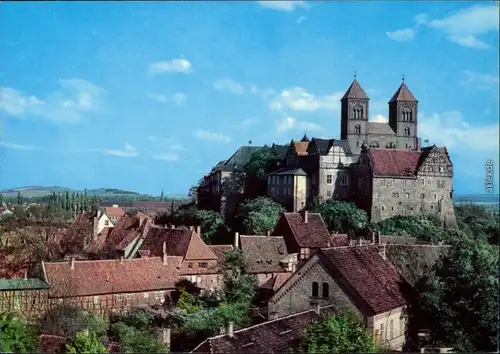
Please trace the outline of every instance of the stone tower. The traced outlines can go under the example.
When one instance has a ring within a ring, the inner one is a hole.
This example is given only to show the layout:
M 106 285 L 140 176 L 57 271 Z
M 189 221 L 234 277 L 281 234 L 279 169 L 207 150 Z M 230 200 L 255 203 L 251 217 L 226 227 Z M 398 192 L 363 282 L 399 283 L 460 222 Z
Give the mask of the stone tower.
M 356 77 L 341 100 L 341 140 L 347 140 L 351 149 L 354 154 L 359 154 L 361 147 L 367 140 L 367 136 L 369 132 L 368 122 L 369 114 L 369 98 L 359 84 Z
M 409 90 L 403 79 L 402 83 L 389 102 L 389 125 L 396 134 L 396 149 L 401 149 L 419 151 L 420 149 L 420 140 L 417 135 L 418 107 L 418 101 Z

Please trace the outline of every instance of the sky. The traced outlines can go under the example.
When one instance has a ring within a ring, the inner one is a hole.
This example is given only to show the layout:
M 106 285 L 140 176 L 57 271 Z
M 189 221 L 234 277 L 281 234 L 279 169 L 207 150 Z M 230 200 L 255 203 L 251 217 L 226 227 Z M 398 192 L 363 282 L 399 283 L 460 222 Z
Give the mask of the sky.
M 499 8 L 496 2 L 483 1 L 477 2 L 395 2 L 307 2 L 303 1 L 259 2 L 4 2 L 0 4 L 0 189 L 31 185 L 62 186 L 78 189 L 117 188 L 152 194 L 183 194 L 219 161 L 227 159 L 242 145 L 284 144 L 303 136 L 340 138 L 340 99 L 352 81 L 355 72 L 361 85 L 370 97 L 370 120 L 386 121 L 389 100 L 399 86 L 404 74 L 406 84 L 419 101 L 418 133 L 424 142 L 448 147 L 454 166 L 454 189 L 457 194 L 485 193 L 486 162 L 493 159 L 495 190 L 498 194 L 499 116 Z

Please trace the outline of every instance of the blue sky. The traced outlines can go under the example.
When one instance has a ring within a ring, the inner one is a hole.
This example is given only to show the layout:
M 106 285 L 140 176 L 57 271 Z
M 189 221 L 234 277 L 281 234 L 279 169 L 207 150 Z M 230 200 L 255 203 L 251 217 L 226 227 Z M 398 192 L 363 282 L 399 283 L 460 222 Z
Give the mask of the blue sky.
M 432 143 L 448 146 L 455 168 L 455 192 L 460 193 L 484 193 L 485 161 L 495 159 L 495 180 L 498 187 L 499 74 L 498 7 L 494 2 L 289 2 L 279 3 L 245 2 L 156 2 L 88 2 L 0 3 L 0 114 L 1 118 L 0 153 L 0 189 L 28 185 L 61 185 L 74 188 L 114 187 L 150 193 L 182 194 L 220 160 L 227 159 L 238 147 L 251 141 L 253 145 L 289 142 L 292 138 L 300 140 L 305 130 L 310 136 L 339 138 L 340 129 L 340 98 L 351 82 L 355 70 L 359 81 L 370 97 L 370 116 L 375 121 L 387 118 L 387 102 L 398 87 L 402 77 L 419 101 L 419 135 Z

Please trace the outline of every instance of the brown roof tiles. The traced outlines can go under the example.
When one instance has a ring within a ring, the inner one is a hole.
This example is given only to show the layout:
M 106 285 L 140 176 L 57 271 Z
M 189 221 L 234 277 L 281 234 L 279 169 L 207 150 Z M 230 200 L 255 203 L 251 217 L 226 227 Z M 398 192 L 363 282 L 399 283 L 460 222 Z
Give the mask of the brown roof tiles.
M 368 97 L 364 91 L 361 87 L 359 83 L 355 78 L 353 81 L 346 92 L 342 98 L 342 100 L 347 99 L 368 99 Z
M 393 96 L 389 102 L 390 103 L 398 101 L 414 102 L 418 102 L 418 101 L 413 95 L 410 91 L 405 83 L 403 82 Z
M 223 335 L 209 338 L 203 342 L 191 352 L 196 353 L 200 352 L 221 353 L 283 353 L 290 352 L 302 339 L 305 333 L 306 326 L 319 318 L 318 313 L 313 310 L 304 312 L 266 322 L 250 327 L 239 330 L 235 330 L 233 336 Z
M 107 216 L 112 217 L 119 218 L 124 216 L 125 214 L 125 209 L 120 207 L 105 207 L 104 210 Z
M 369 148 L 367 151 L 374 176 L 383 176 L 406 177 L 413 177 L 415 174 L 419 160 L 420 152 L 402 150 L 380 149 Z
M 109 234 L 104 245 L 108 248 L 116 247 L 116 249 L 123 249 L 138 235 L 141 224 L 140 226 L 139 222 L 140 222 L 139 218 L 131 217 L 121 217 L 117 222 L 114 227 Z
M 233 250 L 233 245 L 208 245 L 208 246 L 217 257 L 219 261 L 222 261 L 224 256 L 224 252 L 228 252 Z
M 308 221 L 306 224 L 302 214 L 298 213 L 290 213 L 286 212 L 282 214 L 280 221 L 284 220 L 288 226 L 299 247 L 304 248 L 319 248 L 328 247 L 331 237 L 327 227 L 323 219 L 319 213 L 314 213 L 308 212 Z
M 371 315 L 378 314 L 407 305 L 403 292 L 404 287 L 409 285 L 398 272 L 395 266 L 381 256 L 377 246 L 361 246 L 359 247 L 350 247 L 322 249 L 321 252 L 333 265 L 340 274 L 342 281 L 345 281 L 350 288 L 354 290 L 365 303 L 371 311 Z
M 167 265 L 163 264 L 162 259 L 158 257 L 146 258 L 111 260 L 74 261 L 74 269 L 71 269 L 71 262 L 51 262 L 43 263 L 45 268 L 46 280 L 50 285 L 50 296 L 57 297 L 85 296 L 117 293 L 126 293 L 173 289 L 179 277 L 178 271 L 179 257 L 167 257 Z
M 309 143 L 308 141 L 306 142 L 301 142 L 293 141 L 293 146 L 294 150 L 298 156 L 303 156 L 307 155 L 307 151 Z
M 243 253 L 245 264 L 245 268 L 246 272 L 251 274 L 262 273 L 279 273 L 285 271 L 280 263 L 288 254 L 286 245 L 282 236 L 257 236 L 241 235 L 240 240 L 241 248 Z

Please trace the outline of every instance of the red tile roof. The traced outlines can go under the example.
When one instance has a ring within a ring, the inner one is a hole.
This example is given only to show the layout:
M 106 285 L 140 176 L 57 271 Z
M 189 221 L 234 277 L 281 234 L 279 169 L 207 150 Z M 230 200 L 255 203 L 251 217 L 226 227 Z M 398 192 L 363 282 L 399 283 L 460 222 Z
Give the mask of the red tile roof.
M 277 291 L 290 277 L 293 273 L 279 273 L 264 281 L 260 284 L 259 285 L 260 288 L 273 290 L 273 292 Z
M 347 99 L 368 99 L 368 97 L 364 91 L 361 87 L 359 83 L 355 78 L 354 80 L 351 84 L 346 92 L 342 98 L 342 100 Z
M 66 353 L 65 346 L 67 341 L 65 337 L 56 335 L 46 334 L 41 334 L 39 337 L 39 346 L 38 351 L 42 353 L 51 354 Z
M 418 164 L 420 156 L 420 152 L 413 151 L 369 148 L 367 151 L 374 176 L 385 176 L 408 177 L 414 177 Z
M 104 210 L 106 214 L 110 217 L 114 217 L 119 218 L 124 216 L 125 215 L 125 211 L 124 208 L 118 207 L 105 207 Z
M 299 247 L 304 248 L 319 248 L 328 247 L 331 236 L 323 219 L 319 213 L 314 213 L 308 212 L 308 221 L 306 224 L 302 213 L 285 213 L 281 216 L 287 224 Z
M 403 82 L 393 96 L 389 102 L 390 103 L 398 101 L 414 102 L 418 102 L 418 101 L 413 95 L 410 91 L 405 83 Z
M 409 285 L 398 272 L 395 266 L 387 260 L 384 260 L 376 246 L 362 246 L 358 247 L 349 247 L 322 249 L 320 253 L 324 255 L 327 260 L 331 262 L 340 274 L 341 281 L 345 281 L 350 288 L 355 291 L 366 304 L 371 311 L 371 315 L 383 313 L 406 305 L 406 301 L 403 294 L 404 288 Z
M 258 236 L 240 235 L 240 243 L 244 258 L 245 264 L 245 271 L 250 274 L 267 273 L 275 273 L 286 272 L 280 263 L 288 254 L 286 245 L 282 236 Z
M 179 272 L 177 268 L 180 262 L 179 257 L 167 257 L 167 265 L 163 264 L 162 259 L 158 257 L 147 258 L 112 260 L 91 260 L 75 261 L 74 269 L 71 269 L 71 262 L 50 262 L 44 263 L 46 280 L 50 285 L 50 296 L 57 297 L 85 296 L 117 293 L 126 293 L 173 289 L 179 278 Z
M 136 209 L 157 210 L 167 210 L 171 208 L 171 204 L 170 204 L 166 202 L 135 202 L 132 204 L 132 208 Z
M 188 260 L 218 260 L 217 256 L 212 251 L 203 241 L 195 231 L 187 229 L 169 229 L 151 228 L 145 237 L 139 251 L 142 252 L 149 250 L 150 252 L 150 256 L 161 256 L 163 253 L 163 242 L 166 242 L 166 251 L 168 255 L 179 256 L 187 259 Z
M 228 252 L 233 250 L 233 245 L 208 245 L 208 246 L 217 257 L 219 261 L 222 261 L 224 256 L 224 252 Z
M 127 245 L 138 235 L 140 226 L 139 223 L 139 218 L 131 217 L 121 217 L 116 223 L 114 227 L 107 237 L 105 244 L 105 248 L 111 248 L 115 247 L 119 249 L 125 244 Z
M 209 338 L 203 342 L 196 348 L 191 353 L 198 353 L 206 352 L 213 353 L 283 353 L 290 352 L 302 339 L 305 333 L 306 326 L 319 318 L 319 314 L 313 310 L 304 312 L 266 322 L 250 327 L 239 330 L 235 330 L 232 338 L 227 335 L 221 335 Z
M 347 234 L 333 234 L 331 238 L 331 247 L 340 247 L 349 246 L 349 238 Z

